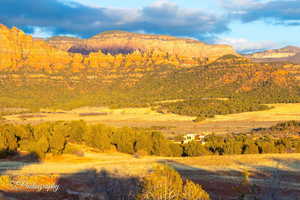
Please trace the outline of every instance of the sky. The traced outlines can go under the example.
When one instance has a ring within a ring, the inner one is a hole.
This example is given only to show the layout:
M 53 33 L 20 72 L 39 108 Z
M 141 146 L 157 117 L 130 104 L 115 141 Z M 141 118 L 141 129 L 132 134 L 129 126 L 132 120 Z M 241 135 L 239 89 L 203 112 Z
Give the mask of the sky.
M 300 0 L 0 0 L 0 23 L 10 27 L 16 26 L 32 36 L 45 38 L 57 35 L 87 38 L 104 31 L 113 30 L 119 30 L 142 33 L 157 34 L 165 34 L 180 37 L 190 38 L 202 41 L 211 44 L 227 44 L 232 45 L 239 53 L 246 53 L 281 47 L 288 45 L 300 46 Z

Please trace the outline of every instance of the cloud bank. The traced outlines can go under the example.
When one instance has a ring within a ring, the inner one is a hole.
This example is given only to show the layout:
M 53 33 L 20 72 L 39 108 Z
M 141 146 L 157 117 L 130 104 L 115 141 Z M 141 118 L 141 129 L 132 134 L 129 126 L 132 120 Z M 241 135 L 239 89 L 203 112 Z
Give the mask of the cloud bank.
M 182 36 L 193 37 L 201 39 L 208 39 L 219 33 L 223 33 L 229 30 L 227 26 L 229 22 L 226 17 L 213 14 L 197 9 L 180 8 L 178 5 L 168 1 L 160 1 L 156 2 L 151 5 L 141 8 L 121 9 L 123 8 L 105 8 L 91 7 L 70 1 L 64 0 L 1 0 L 0 5 L 0 23 L 10 26 L 16 26 L 23 29 L 29 33 L 33 33 L 34 29 L 31 27 L 40 27 L 40 31 L 45 30 L 57 35 L 62 34 L 68 34 L 77 35 L 83 37 L 89 37 L 103 31 L 112 30 L 139 31 L 143 31 L 147 33 L 164 34 L 168 34 L 178 36 Z
M 184 8 L 175 3 L 170 0 L 160 0 L 156 1 L 150 5 L 139 8 L 115 8 L 103 7 L 87 4 L 83 4 L 84 0 L 0 0 L 0 22 L 10 27 L 15 26 L 36 37 L 50 37 L 54 35 L 68 35 L 87 38 L 104 31 L 113 30 L 120 30 L 133 32 L 157 34 L 164 34 L 183 37 L 194 38 L 210 43 L 215 42 L 229 44 L 235 46 L 237 50 L 241 52 L 268 48 L 274 46 L 274 42 L 269 41 L 255 42 L 239 38 L 228 38 L 218 39 L 219 35 L 223 35 L 230 32 L 230 23 L 237 20 L 246 23 L 261 20 L 267 23 L 276 24 L 286 26 L 300 26 L 300 0 L 217 0 L 225 12 L 211 13 L 207 10 Z
M 258 51 L 262 51 L 262 50 L 278 48 L 279 46 L 278 44 L 271 41 L 264 41 L 256 42 L 250 41 L 246 39 L 242 38 L 220 38 L 216 40 L 215 43 L 224 44 L 230 45 L 234 47 L 237 52 L 245 54 L 250 53 L 252 53 Z
M 292 26 L 296 26 L 300 25 L 300 0 L 272 0 L 267 1 L 251 0 L 221 0 L 221 3 L 226 10 L 232 15 L 232 19 L 236 19 L 240 20 L 245 23 L 247 23 L 259 20 L 263 20 L 267 23 L 286 25 Z

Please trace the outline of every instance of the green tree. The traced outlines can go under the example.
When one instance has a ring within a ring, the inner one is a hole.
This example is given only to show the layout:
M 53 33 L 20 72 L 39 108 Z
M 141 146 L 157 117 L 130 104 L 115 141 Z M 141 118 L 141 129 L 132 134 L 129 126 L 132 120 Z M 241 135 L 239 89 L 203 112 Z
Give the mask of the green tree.
M 254 143 L 247 143 L 249 144 L 245 144 L 243 148 L 243 154 L 259 154 L 259 150 L 257 145 Z
M 35 153 L 36 153 L 39 158 L 44 158 L 47 152 L 49 152 L 50 147 L 49 142 L 46 136 L 42 136 L 39 140 L 34 143 L 34 146 L 32 142 L 30 148 L 29 146 L 29 151 Z
M 135 151 L 136 135 L 136 131 L 132 129 L 125 127 L 123 128 L 118 129 L 113 133 L 112 137 L 112 141 L 115 146 L 116 146 L 118 151 L 126 153 L 133 154 Z
M 231 142 L 226 142 L 223 146 L 224 154 L 240 154 L 242 153 L 242 149 L 243 145 L 241 142 L 237 141 L 229 141 Z
M 146 152 L 147 154 L 151 154 L 153 151 L 153 143 L 151 135 L 151 133 L 147 133 L 143 132 L 137 136 L 137 138 L 134 148 L 136 153 L 137 152 Z
M 16 151 L 17 147 L 18 147 L 17 140 L 17 139 L 15 135 L 16 132 L 16 128 L 12 125 L 0 125 L 0 156 L 3 157 L 7 155 L 9 153 Z
M 264 154 L 269 153 L 276 153 L 278 152 L 274 143 L 275 142 L 270 141 L 268 142 L 261 142 L 259 146 L 260 146 L 260 153 Z
M 198 142 L 194 141 L 193 141 L 189 143 L 184 146 L 184 154 L 188 156 L 199 156 L 208 155 L 210 154 L 208 150 L 205 147 L 205 146 Z
M 111 139 L 110 137 L 111 133 L 109 128 L 103 125 L 91 125 L 88 129 L 86 134 L 85 137 L 85 141 L 87 145 L 97 148 L 102 151 L 107 150 L 111 148 Z
M 67 123 L 63 122 L 59 122 L 52 124 L 52 126 L 49 133 L 50 134 L 49 137 L 50 151 L 55 154 L 62 154 L 67 143 L 67 137 L 69 134 L 71 130 L 70 126 Z
M 69 127 L 70 125 L 70 142 L 75 142 L 79 143 L 83 142 L 83 137 L 85 134 L 87 130 L 87 125 L 85 121 L 81 120 L 79 121 L 74 121 L 70 122 Z
M 171 155 L 171 152 L 168 140 L 166 140 L 162 134 L 158 132 L 152 132 L 153 150 L 152 154 L 154 155 L 163 156 L 167 156 Z
M 170 145 L 171 156 L 176 157 L 181 157 L 183 154 L 183 148 L 180 144 L 170 143 L 169 147 Z
M 295 151 L 296 153 L 300 153 L 300 141 L 298 141 L 295 146 Z

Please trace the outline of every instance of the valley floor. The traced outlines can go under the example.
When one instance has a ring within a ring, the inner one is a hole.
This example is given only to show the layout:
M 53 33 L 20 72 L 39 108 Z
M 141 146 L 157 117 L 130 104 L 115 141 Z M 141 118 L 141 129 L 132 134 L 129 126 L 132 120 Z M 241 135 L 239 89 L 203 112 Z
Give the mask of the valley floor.
M 47 121 L 70 120 L 84 120 L 90 123 L 102 123 L 112 126 L 121 127 L 125 126 L 132 127 L 156 128 L 170 135 L 176 134 L 193 133 L 220 133 L 241 132 L 245 132 L 255 128 L 263 128 L 271 126 L 279 122 L 291 120 L 299 120 L 300 112 L 300 106 L 299 102 L 294 104 L 271 104 L 274 108 L 270 110 L 250 112 L 226 115 L 218 115 L 214 118 L 208 119 L 199 123 L 192 122 L 196 117 L 183 116 L 172 114 L 166 114 L 158 113 L 148 108 L 135 108 L 111 109 L 102 107 L 96 108 L 88 107 L 80 108 L 69 111 L 63 111 L 43 110 L 43 112 L 26 114 L 21 114 L 5 116 L 5 118 L 8 122 L 17 123 L 29 123 L 33 124 Z

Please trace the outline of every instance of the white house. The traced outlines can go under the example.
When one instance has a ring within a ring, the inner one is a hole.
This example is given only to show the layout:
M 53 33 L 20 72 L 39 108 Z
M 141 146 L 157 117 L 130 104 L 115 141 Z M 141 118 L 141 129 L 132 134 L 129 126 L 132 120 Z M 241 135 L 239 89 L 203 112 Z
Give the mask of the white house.
M 192 141 L 198 141 L 202 143 L 202 144 L 206 143 L 203 141 L 205 137 L 204 135 L 196 134 L 187 134 L 183 136 L 183 139 L 182 144 L 184 144 L 188 143 Z

